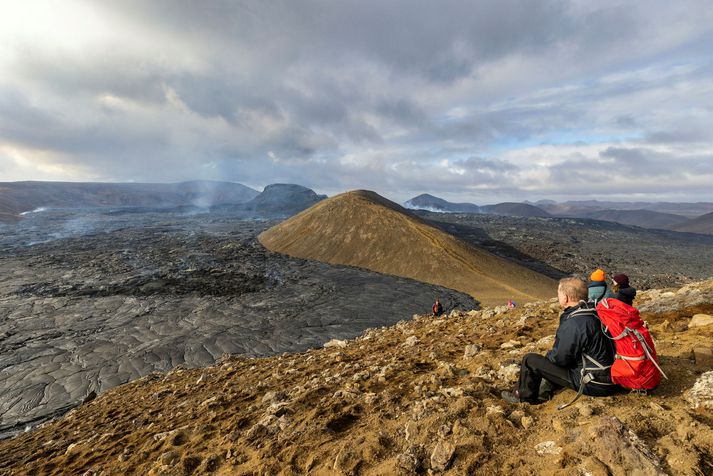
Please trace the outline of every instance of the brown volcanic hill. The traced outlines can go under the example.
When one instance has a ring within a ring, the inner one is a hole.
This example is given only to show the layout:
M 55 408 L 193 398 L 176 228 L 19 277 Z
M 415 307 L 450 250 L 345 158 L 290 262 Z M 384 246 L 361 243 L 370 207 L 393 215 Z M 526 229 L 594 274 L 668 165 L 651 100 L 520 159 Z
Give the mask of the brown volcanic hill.
M 429 225 L 400 206 L 370 191 L 359 190 L 342 194 L 323 201 L 261 234 L 258 239 L 268 249 L 296 257 L 338 264 L 357 266 L 379 272 L 406 277 L 466 292 L 481 302 L 489 305 L 504 304 L 509 299 L 530 301 L 552 296 L 555 290 L 555 283 L 552 279 L 470 245 Z
M 420 315 L 389 328 L 371 329 L 355 340 L 334 342 L 325 348 L 261 359 L 228 356 L 217 366 L 200 369 L 175 369 L 165 374 L 158 372 L 107 391 L 58 420 L 0 443 L 0 474 L 71 474 L 110 475 L 143 474 L 292 475 L 383 475 L 387 474 L 506 475 L 696 475 L 713 474 L 713 374 L 710 357 L 713 325 L 695 327 L 690 315 L 713 312 L 713 280 L 680 288 L 641 292 L 635 302 L 654 334 L 660 363 L 669 377 L 648 397 L 625 392 L 604 398 L 583 397 L 571 407 L 558 411 L 556 407 L 571 400 L 576 392 L 564 390 L 542 405 L 508 404 L 499 398 L 500 391 L 515 386 L 520 359 L 528 352 L 545 353 L 552 345 L 560 311 L 552 301 L 514 308 L 453 313 L 442 320 Z
M 713 234 L 713 213 L 708 213 L 697 218 L 689 220 L 687 223 L 671 228 L 676 231 L 696 233 L 709 234 Z

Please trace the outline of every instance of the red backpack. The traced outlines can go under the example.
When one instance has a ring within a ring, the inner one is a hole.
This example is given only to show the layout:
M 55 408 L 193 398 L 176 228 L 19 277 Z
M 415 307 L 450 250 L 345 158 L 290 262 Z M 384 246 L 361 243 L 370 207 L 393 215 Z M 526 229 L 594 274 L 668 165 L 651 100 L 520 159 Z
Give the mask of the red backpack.
M 616 352 L 615 361 L 611 368 L 612 381 L 626 388 L 637 390 L 649 390 L 654 388 L 659 384 L 661 375 L 668 379 L 658 364 L 654 344 L 649 332 L 641 318 L 637 309 L 619 300 L 610 298 L 601 300 L 596 306 L 596 310 L 601 321 L 610 334 L 615 344 Z

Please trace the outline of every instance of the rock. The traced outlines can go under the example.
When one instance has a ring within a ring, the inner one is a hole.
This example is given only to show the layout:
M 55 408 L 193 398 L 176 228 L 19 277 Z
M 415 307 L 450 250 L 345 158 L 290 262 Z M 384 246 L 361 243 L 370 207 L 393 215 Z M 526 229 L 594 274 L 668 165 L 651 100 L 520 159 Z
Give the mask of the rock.
M 331 339 L 331 340 L 325 343 L 323 347 L 328 348 L 336 347 L 337 348 L 343 348 L 347 347 L 347 340 Z
M 713 409 L 713 371 L 709 371 L 702 374 L 697 380 L 692 388 L 686 393 L 685 398 L 691 405 L 695 409 L 702 408 L 709 409 Z
M 592 416 L 594 413 L 594 408 L 589 404 L 582 404 L 578 406 L 578 408 L 579 414 L 583 417 L 587 418 Z
M 180 459 L 180 455 L 178 451 L 174 450 L 170 450 L 162 454 L 161 454 L 158 460 L 160 464 L 164 465 L 171 466 L 175 465 Z
M 598 458 L 591 456 L 584 459 L 584 460 L 580 467 L 581 474 L 589 476 L 610 476 L 611 474 L 606 466 Z
M 207 399 L 200 403 L 199 407 L 212 407 L 216 406 L 219 402 L 219 396 L 214 396 Z
M 552 347 L 554 343 L 555 337 L 554 335 L 550 335 L 540 339 L 536 342 L 536 346 L 540 349 L 548 349 Z
M 265 393 L 262 399 L 262 403 L 266 403 L 281 402 L 288 400 L 288 395 L 281 391 L 270 391 Z
M 713 316 L 706 314 L 697 314 L 693 316 L 688 324 L 688 328 L 697 327 L 701 327 L 708 326 L 713 324 Z
M 694 362 L 697 366 L 701 367 L 712 368 L 713 366 L 713 348 L 709 347 L 697 347 L 692 350 L 692 354 Z
M 559 455 L 562 451 L 562 447 L 557 446 L 554 441 L 548 440 L 550 441 L 544 441 L 535 445 L 534 449 L 535 449 L 538 455 Z
M 519 375 L 520 369 L 520 364 L 511 364 L 506 366 L 501 366 L 501 368 L 497 371 L 497 375 L 498 379 L 509 382 L 517 379 Z
M 405 345 L 410 346 L 415 346 L 419 341 L 417 337 L 415 336 L 409 336 L 404 343 Z
M 665 291 L 667 292 L 662 292 L 660 295 L 660 297 L 665 298 L 670 298 L 675 296 L 675 293 L 670 291 Z
M 431 465 L 431 469 L 435 471 L 444 471 L 449 467 L 454 455 L 456 447 L 451 443 L 441 439 L 437 444 L 432 453 L 430 459 Z
M 344 475 L 357 475 L 362 462 L 361 457 L 355 452 L 352 445 L 345 444 L 335 458 L 333 469 Z
M 465 346 L 464 354 L 464 358 L 470 358 L 474 357 L 480 352 L 482 348 L 480 345 L 476 344 L 470 344 Z
M 513 349 L 522 346 L 520 342 L 516 340 L 511 340 L 509 341 L 501 344 L 500 347 L 502 349 Z
M 422 466 L 421 462 L 423 450 L 420 446 L 412 445 L 396 457 L 396 466 L 408 474 L 414 474 L 420 470 Z
M 502 416 L 504 415 L 504 411 L 502 407 L 498 405 L 491 405 L 486 408 L 486 415 L 489 416 Z
M 410 421 L 408 422 L 407 422 L 404 429 L 405 433 L 405 437 L 406 441 L 413 441 L 418 433 L 418 426 L 416 422 L 414 421 Z
M 450 387 L 448 388 L 442 388 L 441 387 L 440 392 L 447 397 L 455 398 L 464 396 L 464 392 L 462 388 L 458 387 Z
M 574 446 L 567 449 L 579 454 L 591 455 L 608 467 L 610 474 L 628 474 L 635 476 L 655 475 L 657 476 L 665 474 L 658 460 L 645 443 L 616 417 L 601 416 L 596 423 L 589 428 L 588 437 L 579 438 Z
M 268 435 L 269 431 L 267 427 L 263 424 L 257 423 L 248 430 L 245 435 L 246 439 L 251 442 L 255 442 L 260 439 Z
M 521 426 L 525 429 L 529 429 L 533 425 L 534 421 L 533 417 L 527 416 L 523 416 L 520 420 L 520 422 Z

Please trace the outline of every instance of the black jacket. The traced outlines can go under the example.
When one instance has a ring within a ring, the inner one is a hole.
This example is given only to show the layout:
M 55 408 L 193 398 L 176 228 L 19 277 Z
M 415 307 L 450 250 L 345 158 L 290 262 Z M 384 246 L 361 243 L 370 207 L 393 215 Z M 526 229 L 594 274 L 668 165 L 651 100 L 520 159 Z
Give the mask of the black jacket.
M 556 333 L 554 346 L 545 356 L 556 365 L 569 370 L 569 375 L 575 387 L 579 387 L 583 365 L 583 357 L 585 353 L 604 366 L 611 366 L 614 361 L 614 346 L 602 330 L 600 321 L 597 316 L 595 309 L 587 307 L 587 304 L 583 303 L 579 305 L 567 308 L 560 317 L 560 324 Z M 609 395 L 616 387 L 611 385 L 599 385 L 590 383 L 585 386 L 584 393 L 588 395 Z M 593 372 L 596 382 L 611 383 L 610 369 L 602 371 Z M 587 367 L 593 367 L 592 362 L 587 362 Z
M 619 289 L 615 296 L 615 298 L 633 307 L 633 301 L 636 295 L 636 289 L 631 287 L 625 287 Z

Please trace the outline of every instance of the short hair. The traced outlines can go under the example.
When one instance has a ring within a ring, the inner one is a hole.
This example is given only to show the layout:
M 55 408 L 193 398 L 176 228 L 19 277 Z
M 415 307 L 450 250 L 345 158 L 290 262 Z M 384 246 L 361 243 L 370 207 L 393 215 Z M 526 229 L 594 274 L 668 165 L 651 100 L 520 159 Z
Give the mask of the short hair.
M 581 279 L 574 277 L 568 277 L 560 280 L 559 282 L 558 289 L 571 300 L 576 301 L 587 300 L 588 296 L 588 291 L 586 282 Z

